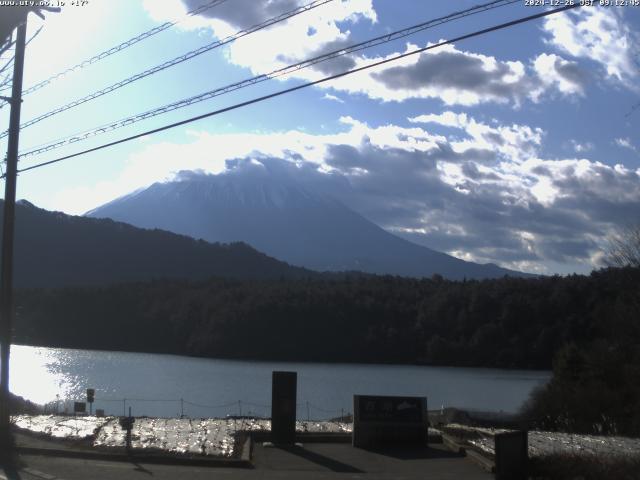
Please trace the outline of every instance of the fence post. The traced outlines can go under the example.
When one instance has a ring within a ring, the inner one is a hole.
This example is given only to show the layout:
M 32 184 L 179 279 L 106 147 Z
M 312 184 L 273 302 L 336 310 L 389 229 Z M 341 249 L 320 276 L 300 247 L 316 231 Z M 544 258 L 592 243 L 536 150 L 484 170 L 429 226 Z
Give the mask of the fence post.
M 180 417 L 181 419 L 184 418 L 184 402 L 183 398 L 180 399 L 181 405 L 181 415 Z
M 307 412 L 307 420 L 309 423 L 310 419 L 310 414 L 309 405 L 309 401 L 306 402 Z
M 242 416 L 242 403 L 240 399 L 238 402 L 239 412 L 239 416 Z

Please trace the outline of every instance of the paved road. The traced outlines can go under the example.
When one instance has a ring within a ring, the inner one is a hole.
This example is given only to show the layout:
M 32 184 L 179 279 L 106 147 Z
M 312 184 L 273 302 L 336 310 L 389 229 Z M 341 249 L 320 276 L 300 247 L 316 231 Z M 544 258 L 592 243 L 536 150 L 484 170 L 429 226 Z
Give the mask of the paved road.
M 189 478 L 195 480 L 215 478 L 219 479 L 240 480 L 247 479 L 284 480 L 305 478 L 310 480 L 341 479 L 378 480 L 403 479 L 409 480 L 428 478 L 432 480 L 492 480 L 493 475 L 486 473 L 468 459 L 453 454 L 441 448 L 434 448 L 426 452 L 396 452 L 376 453 L 353 448 L 347 444 L 318 443 L 287 449 L 255 447 L 253 459 L 254 469 L 206 467 L 192 467 L 97 460 L 90 460 L 31 455 L 21 455 L 23 465 L 18 471 L 0 470 L 0 480 L 34 480 L 112 480 L 135 480 L 146 479 L 161 480 Z
M 12 475 L 9 471 L 3 473 L 8 480 L 128 480 L 150 479 L 161 480 L 191 479 L 195 480 L 216 478 L 232 480 L 250 478 L 261 478 L 254 476 L 245 476 L 252 471 L 241 471 L 234 469 L 199 467 L 186 467 L 182 466 L 137 464 L 124 462 L 92 460 L 44 456 L 22 456 L 21 458 L 27 466 Z M 0 469 L 0 480 L 4 480 L 2 474 Z

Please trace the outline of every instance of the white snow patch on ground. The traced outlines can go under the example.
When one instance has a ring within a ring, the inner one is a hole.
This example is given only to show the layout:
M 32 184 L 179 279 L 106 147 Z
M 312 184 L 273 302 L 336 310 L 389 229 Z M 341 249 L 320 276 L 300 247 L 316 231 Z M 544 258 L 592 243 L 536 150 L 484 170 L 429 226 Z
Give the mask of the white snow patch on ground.
M 12 417 L 12 421 L 18 428 L 31 431 L 31 432 L 44 434 L 56 438 L 67 438 L 82 439 L 91 437 L 100 428 L 110 421 L 109 418 L 100 418 L 92 416 L 80 417 L 59 416 L 51 415 L 39 415 L 35 416 L 27 415 L 18 415 Z
M 614 456 L 640 456 L 640 438 L 634 438 L 615 436 L 601 436 L 538 431 L 529 431 L 528 438 L 528 449 L 530 457 L 540 457 L 553 454 L 576 454 Z M 446 427 L 456 430 L 466 430 L 471 433 L 476 433 L 480 437 L 467 440 L 472 445 L 491 455 L 495 454 L 494 445 L 494 434 L 506 432 L 511 430 L 480 428 L 456 424 L 451 424 Z
M 137 418 L 132 429 L 132 448 L 146 450 L 159 450 L 184 454 L 201 454 L 221 456 L 227 457 L 233 455 L 234 438 L 237 431 L 232 420 L 198 419 Z M 116 417 L 101 428 L 93 442 L 94 446 L 103 447 L 121 447 L 125 445 L 125 432 L 120 426 Z
M 200 454 L 225 457 L 233 457 L 236 435 L 240 432 L 270 431 L 271 423 L 268 419 L 251 418 L 233 419 L 147 418 L 136 418 L 132 430 L 132 449 L 153 450 L 184 454 Z M 73 417 L 49 415 L 19 415 L 12 418 L 13 423 L 21 429 L 57 438 L 72 439 L 93 439 L 93 446 L 109 448 L 124 446 L 126 432 L 121 428 L 117 417 Z M 348 423 L 321 421 L 298 421 L 295 430 L 299 432 L 328 433 L 351 433 L 352 425 Z

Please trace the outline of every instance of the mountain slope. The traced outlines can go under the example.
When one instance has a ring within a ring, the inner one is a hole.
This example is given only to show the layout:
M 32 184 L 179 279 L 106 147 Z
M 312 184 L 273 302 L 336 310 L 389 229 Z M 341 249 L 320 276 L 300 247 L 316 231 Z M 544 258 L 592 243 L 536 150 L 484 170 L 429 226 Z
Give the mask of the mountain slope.
M 308 276 L 313 273 L 286 264 L 269 257 L 244 244 L 239 243 L 228 245 L 212 244 L 169 232 L 157 230 L 145 230 L 110 220 L 71 216 L 58 212 L 49 212 L 21 200 L 16 206 L 15 254 L 14 279 L 16 287 L 46 287 L 100 285 L 116 282 L 146 280 L 161 278 L 203 279 L 213 276 L 265 279 L 271 278 Z M 0 220 L 4 202 L 0 200 Z
M 176 181 L 154 184 L 148 188 L 120 198 L 87 213 L 91 217 L 110 218 L 146 228 L 159 228 L 207 240 L 224 242 L 243 241 L 272 256 L 292 264 L 320 271 L 356 270 L 371 273 L 424 277 L 438 273 L 449 279 L 476 278 L 495 278 L 506 274 L 523 275 L 491 264 L 482 265 L 464 261 L 410 242 L 387 232 L 337 201 L 302 186 L 294 180 L 277 175 L 264 168 L 256 167 L 214 175 L 192 173 L 184 174 Z

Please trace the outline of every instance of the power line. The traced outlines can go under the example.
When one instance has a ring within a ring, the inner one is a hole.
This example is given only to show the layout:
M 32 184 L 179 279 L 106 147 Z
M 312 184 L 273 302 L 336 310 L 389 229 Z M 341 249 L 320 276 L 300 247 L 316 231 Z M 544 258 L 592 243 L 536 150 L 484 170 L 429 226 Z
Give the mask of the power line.
M 485 4 L 479 5 L 387 34 L 337 50 L 332 51 L 282 68 L 221 87 L 138 114 L 107 124 L 69 136 L 35 147 L 31 150 L 21 154 L 20 158 L 36 155 L 49 151 L 124 127 L 163 114 L 210 99 L 275 78 L 281 77 L 326 61 L 406 37 L 427 29 L 462 18 L 496 8 L 502 7 L 521 1 L 519 0 L 495 0 Z
M 3 67 L 0 69 L 0 75 L 7 69 L 9 65 L 13 64 L 15 57 L 15 52 Z M 31 41 L 37 37 L 44 27 L 42 25 L 25 43 L 25 47 L 28 46 Z M 0 88 L 5 86 L 6 84 L 10 83 L 7 79 L 0 81 Z M 8 134 L 7 130 L 0 138 L 4 138 Z
M 50 12 L 58 12 L 61 10 L 56 7 L 48 7 L 42 6 L 32 11 L 41 18 L 44 19 L 44 16 L 40 10 L 44 10 Z M 9 90 L 13 88 L 9 84 L 10 82 L 8 73 L 4 79 L 0 80 L 0 91 Z M 11 48 L 15 43 L 12 39 L 13 34 L 11 34 L 8 39 L 4 47 L 0 48 L 0 55 Z M 15 46 L 14 49 L 14 53 L 8 61 L 0 69 L 0 74 L 5 71 L 7 67 L 13 63 L 16 57 L 15 52 Z M 39 35 L 43 28 L 42 26 L 25 42 L 25 48 L 29 45 L 33 39 Z M 27 23 L 26 19 L 16 25 L 16 29 Z M 4 108 L 4 104 L 0 104 L 0 110 Z
M 580 3 L 561 7 L 500 24 L 447 40 L 425 47 L 401 54 L 360 67 L 282 90 L 197 116 L 157 128 L 78 152 L 55 159 L 37 164 L 18 170 L 19 173 L 31 170 L 56 163 L 140 138 L 146 136 L 234 110 L 312 86 L 316 85 L 385 64 L 443 46 L 492 32 L 558 13 L 580 7 Z
M 11 81 L 11 74 L 8 72 L 0 81 L 0 87 L 2 86 L 9 85 Z M 7 101 L 3 99 L 2 99 L 2 101 Z M 3 106 L 0 106 L 0 110 L 2 107 Z
M 0 55 L 14 46 L 15 42 L 14 42 L 12 37 L 14 33 L 11 33 L 3 44 L 0 44 Z
M 12 55 L 10 59 L 5 63 L 5 65 L 0 68 L 0 74 L 4 72 L 8 67 L 10 65 L 13 63 L 15 56 L 16 55 Z
M 629 118 L 636 110 L 640 109 L 640 102 L 637 102 L 639 103 L 634 104 L 629 111 L 625 114 L 625 118 Z
M 110 93 L 136 81 L 144 78 L 178 64 L 191 59 L 202 54 L 230 43 L 238 39 L 266 28 L 275 24 L 335 0 L 315 0 L 310 3 L 289 11 L 246 29 L 238 31 L 234 34 L 201 47 L 127 78 L 95 92 L 27 121 L 21 125 L 21 128 L 25 128 L 58 114 Z M 0 139 L 7 136 L 8 131 L 0 133 Z
M 177 20 L 167 22 L 146 31 L 92 57 L 62 71 L 30 87 L 23 91 L 23 96 L 30 94 L 75 71 L 79 70 L 132 46 L 173 26 L 179 23 L 188 17 L 196 15 L 225 2 L 226 0 L 212 0 L 188 12 L 184 16 Z
M 154 109 L 85 131 L 32 147 L 34 149 L 21 155 L 22 158 L 39 154 L 126 126 L 128 126 L 143 120 L 188 106 L 268 80 L 280 77 L 325 61 L 396 40 L 445 23 L 496 8 L 519 2 L 521 0 L 495 0 L 485 4 L 479 5 L 441 17 L 410 27 L 374 38 L 348 47 L 323 54 L 273 71 L 269 73 L 256 76 Z

